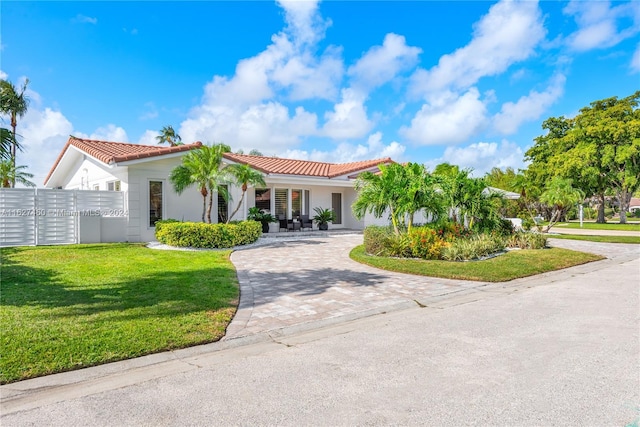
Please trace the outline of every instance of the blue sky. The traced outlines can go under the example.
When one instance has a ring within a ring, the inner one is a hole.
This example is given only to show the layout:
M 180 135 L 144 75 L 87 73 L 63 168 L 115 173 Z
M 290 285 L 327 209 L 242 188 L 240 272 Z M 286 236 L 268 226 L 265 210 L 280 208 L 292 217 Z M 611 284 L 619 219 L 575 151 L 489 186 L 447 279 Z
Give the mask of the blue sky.
M 18 155 L 18 164 L 27 165 L 40 185 L 69 135 L 152 145 L 161 127 L 172 124 L 186 142 L 227 143 L 235 151 L 257 149 L 266 155 L 334 162 L 346 162 L 391 156 L 396 161 L 422 162 L 431 167 L 444 161 L 472 168 L 478 176 L 495 166 L 522 168 L 524 152 L 542 132 L 541 122 L 550 116 L 571 116 L 594 100 L 612 96 L 625 97 L 640 89 L 640 4 L 636 2 L 578 1 L 471 1 L 419 1 L 233 2 L 211 1 L 181 2 L 2 2 L 0 75 L 17 84 L 29 77 L 30 110 L 17 126 L 27 151 Z

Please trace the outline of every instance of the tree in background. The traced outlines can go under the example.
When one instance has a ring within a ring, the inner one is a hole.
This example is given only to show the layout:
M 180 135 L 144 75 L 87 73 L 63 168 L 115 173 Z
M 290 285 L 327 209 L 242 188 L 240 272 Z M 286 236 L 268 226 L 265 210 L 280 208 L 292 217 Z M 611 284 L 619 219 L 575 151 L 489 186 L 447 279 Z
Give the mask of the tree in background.
M 237 185 L 241 186 L 242 195 L 235 209 L 227 219 L 227 224 L 233 216 L 237 213 L 241 206 L 249 185 L 256 186 L 266 186 L 263 175 L 262 173 L 245 164 L 236 164 L 225 167 L 226 169 Z
M 169 178 L 173 186 L 176 193 L 180 194 L 189 187 L 195 185 L 198 189 L 203 198 L 202 222 L 211 223 L 211 214 L 214 193 L 221 191 L 224 199 L 228 201 L 229 195 L 225 186 L 229 181 L 228 172 L 221 168 L 223 154 L 230 151 L 230 147 L 223 144 L 218 144 L 212 146 L 204 145 L 187 153 L 182 159 L 182 164 L 174 168 L 171 172 Z M 207 205 L 207 195 L 209 197 Z
M 547 134 L 535 138 L 535 145 L 525 153 L 525 160 L 531 162 L 527 170 L 527 175 L 539 187 L 543 188 L 553 177 L 557 176 L 572 180 L 574 186 L 582 191 L 586 197 L 596 197 L 598 201 L 598 213 L 596 223 L 605 223 L 605 197 L 608 191 L 616 191 L 620 204 L 620 223 L 626 222 L 629 195 L 638 190 L 640 186 L 640 113 L 638 106 L 640 91 L 628 97 L 620 99 L 614 97 L 592 102 L 589 107 L 582 108 L 576 117 L 569 119 L 563 117 L 546 119 L 542 128 L 547 130 Z
M 163 127 L 160 132 L 160 135 L 156 136 L 156 140 L 158 141 L 158 144 L 164 144 L 168 143 L 171 147 L 175 146 L 182 145 L 181 138 L 179 134 L 175 131 L 171 125 Z
M 12 139 L 8 142 L 11 144 L 10 155 L 10 159 L 15 170 L 16 168 L 16 154 L 18 146 L 16 130 L 17 126 L 17 119 L 22 117 L 26 114 L 30 100 L 25 94 L 29 81 L 28 79 L 25 80 L 19 92 L 14 85 L 7 80 L 3 79 L 0 82 L 0 113 L 9 115 L 10 119 Z M 15 178 L 11 182 L 11 187 L 15 187 Z M 23 168 L 26 166 L 21 166 L 18 168 Z
M 5 159 L 0 162 L 0 188 L 10 188 L 15 187 L 16 182 L 26 187 L 36 187 L 36 184 L 29 180 L 33 178 L 33 174 L 28 173 L 24 170 L 28 167 L 24 166 L 15 166 L 11 159 Z

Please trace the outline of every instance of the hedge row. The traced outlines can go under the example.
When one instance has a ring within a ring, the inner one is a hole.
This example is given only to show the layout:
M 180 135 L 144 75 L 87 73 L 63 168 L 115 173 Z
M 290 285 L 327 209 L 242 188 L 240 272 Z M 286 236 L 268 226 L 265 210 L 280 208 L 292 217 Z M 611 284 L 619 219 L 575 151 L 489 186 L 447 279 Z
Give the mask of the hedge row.
M 212 224 L 188 222 L 181 222 L 169 219 L 157 222 L 155 225 L 155 235 L 157 240 L 161 243 L 172 246 L 183 247 L 206 248 L 230 248 L 236 246 L 250 244 L 258 240 L 262 232 L 262 227 L 260 222 L 252 221 L 243 221 L 236 223 L 223 224 L 225 223 Z

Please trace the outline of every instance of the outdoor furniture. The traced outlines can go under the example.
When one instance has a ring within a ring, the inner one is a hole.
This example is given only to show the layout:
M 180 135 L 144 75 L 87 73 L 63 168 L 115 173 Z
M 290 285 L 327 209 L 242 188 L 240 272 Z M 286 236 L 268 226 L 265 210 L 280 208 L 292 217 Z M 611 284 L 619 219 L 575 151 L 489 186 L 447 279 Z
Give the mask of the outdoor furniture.
M 303 229 L 308 228 L 312 229 L 313 227 L 313 223 L 311 219 L 310 220 L 309 215 L 301 215 L 300 219 L 301 223 L 301 228 Z
M 279 229 L 279 231 L 283 229 L 287 231 L 292 230 L 294 229 L 293 224 L 289 221 L 288 221 L 284 215 L 278 215 Z

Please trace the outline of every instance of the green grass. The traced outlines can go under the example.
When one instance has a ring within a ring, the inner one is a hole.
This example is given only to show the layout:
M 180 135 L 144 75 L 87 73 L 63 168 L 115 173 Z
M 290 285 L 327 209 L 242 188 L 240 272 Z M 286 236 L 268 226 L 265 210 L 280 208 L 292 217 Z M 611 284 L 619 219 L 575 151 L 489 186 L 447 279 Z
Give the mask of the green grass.
M 495 282 L 501 282 L 569 267 L 603 259 L 601 256 L 558 248 L 535 250 L 526 250 L 510 251 L 503 255 L 482 261 L 458 262 L 377 257 L 366 254 L 363 244 L 351 250 L 350 257 L 356 261 L 381 269 L 404 273 L 443 278 Z
M 582 235 L 560 234 L 555 234 L 547 236 L 550 238 L 564 239 L 571 240 L 579 240 L 596 242 L 609 243 L 617 243 L 636 244 L 640 244 L 640 237 L 634 236 L 600 236 Z M 553 232 L 553 229 L 550 231 Z
M 593 222 L 583 222 L 583 226 L 582 229 L 599 230 L 609 230 L 632 231 L 640 231 L 640 224 L 621 224 L 614 222 L 600 224 Z M 581 228 L 579 222 L 572 222 L 568 223 L 559 223 L 555 225 L 555 227 L 562 228 L 577 229 Z
M 151 250 L 139 244 L 99 244 L 89 245 L 1 249 L 0 321 L 2 325 L 0 369 L 0 382 L 5 383 L 153 353 L 216 341 L 222 337 L 236 310 L 239 294 L 235 270 L 229 259 L 230 251 L 185 252 Z

